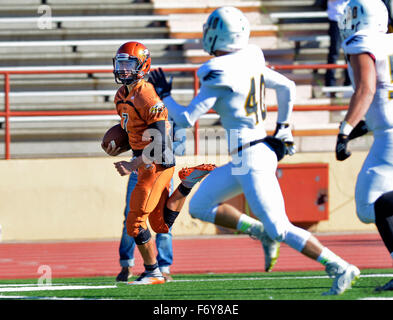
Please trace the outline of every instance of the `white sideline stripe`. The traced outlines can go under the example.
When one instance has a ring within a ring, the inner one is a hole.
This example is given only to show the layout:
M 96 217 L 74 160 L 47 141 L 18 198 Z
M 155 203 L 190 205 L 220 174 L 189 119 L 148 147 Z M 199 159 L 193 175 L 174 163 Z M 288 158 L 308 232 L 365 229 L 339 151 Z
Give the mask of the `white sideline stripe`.
M 64 286 L 56 286 L 50 285 L 52 286 L 34 286 L 22 287 L 12 288 L 8 287 L 4 288 L 0 288 L 0 292 L 17 292 L 38 291 L 48 291 L 69 290 L 74 290 L 93 289 L 104 289 L 117 288 L 117 286 L 116 285 L 104 286 L 105 285 L 97 286 L 92 286 L 82 285 L 74 286 L 70 285 Z
M 329 276 L 325 275 L 323 276 L 297 276 L 293 277 L 289 276 L 279 277 L 267 277 L 259 278 L 255 277 L 249 278 L 233 278 L 211 279 L 192 279 L 176 280 L 171 281 L 173 282 L 192 282 L 225 281 L 234 281 L 239 280 L 237 281 L 256 280 L 290 280 L 295 279 L 293 280 L 304 279 L 318 279 L 329 278 Z M 388 277 L 393 277 L 393 274 L 374 274 L 362 275 L 361 273 L 360 277 L 363 278 L 367 278 Z
M 0 292 L 22 292 L 45 291 L 73 290 L 94 289 L 112 289 L 117 288 L 117 285 L 100 285 L 96 286 L 92 285 L 54 285 L 46 286 L 30 284 L 0 284 Z M 280 277 L 265 277 L 259 278 L 255 277 L 243 278 L 234 278 L 212 279 L 194 279 L 174 280 L 171 282 L 198 282 L 221 281 L 228 281 L 267 280 L 287 280 L 310 279 L 316 279 L 329 278 L 327 275 L 325 276 L 298 276 L 292 277 L 288 276 Z M 21 296 L 17 295 L 13 296 L 9 295 L 0 295 L 0 299 L 32 299 L 55 300 L 114 300 L 109 298 L 92 299 L 86 298 L 48 297 Z M 366 278 L 389 277 L 393 277 L 393 274 L 369 274 L 367 275 L 361 275 L 361 277 Z M 379 297 L 369 297 L 358 299 L 361 300 L 393 300 L 393 297 L 389 298 Z
M 207 279 L 191 279 L 173 280 L 170 282 L 197 282 L 220 281 L 236 281 L 259 280 L 288 280 L 295 279 L 293 280 L 306 279 L 316 279 L 329 278 L 326 274 L 321 276 L 287 276 L 265 277 L 255 277 L 233 278 Z M 40 290 L 48 290 L 46 289 L 52 287 L 60 288 L 55 290 L 60 290 L 63 288 L 79 288 L 83 287 L 88 289 L 91 288 L 114 288 L 118 285 L 123 285 L 125 284 L 120 282 L 115 285 L 104 285 L 96 286 L 89 284 L 77 285 L 73 286 L 64 284 L 58 284 L 50 286 L 41 286 L 37 284 L 0 284 L 0 290 L 5 289 L 11 287 L 32 288 L 46 288 Z M 370 274 L 360 275 L 361 278 L 374 278 L 389 277 L 393 277 L 393 273 L 388 273 L 384 274 Z

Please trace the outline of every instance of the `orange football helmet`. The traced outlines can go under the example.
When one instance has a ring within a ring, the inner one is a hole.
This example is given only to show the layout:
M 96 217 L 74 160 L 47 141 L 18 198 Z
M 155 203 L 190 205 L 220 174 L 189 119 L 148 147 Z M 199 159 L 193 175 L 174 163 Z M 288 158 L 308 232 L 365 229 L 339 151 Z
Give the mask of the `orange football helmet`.
M 113 59 L 114 73 L 116 83 L 127 85 L 131 84 L 143 78 L 147 74 L 149 73 L 151 65 L 151 60 L 150 53 L 146 46 L 139 42 L 131 41 L 132 42 L 127 42 L 120 46 L 117 51 L 116 55 Z

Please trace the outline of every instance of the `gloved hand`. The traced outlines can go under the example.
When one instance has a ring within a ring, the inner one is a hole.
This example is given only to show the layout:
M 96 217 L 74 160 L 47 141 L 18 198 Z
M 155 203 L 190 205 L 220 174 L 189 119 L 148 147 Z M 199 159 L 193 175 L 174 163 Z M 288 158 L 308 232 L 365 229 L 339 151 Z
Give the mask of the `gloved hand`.
M 340 124 L 340 129 L 337 138 L 336 146 L 335 151 L 336 155 L 336 159 L 340 161 L 344 161 L 346 159 L 351 156 L 351 152 L 348 149 L 348 142 L 351 140 L 361 136 L 367 133 L 368 129 L 366 123 L 362 120 L 353 128 L 348 122 L 344 120 Z
M 337 139 L 335 151 L 336 155 L 336 159 L 340 161 L 344 161 L 346 159 L 351 156 L 351 152 L 347 150 L 347 145 L 350 139 L 349 140 L 348 136 L 342 133 L 339 133 L 337 137 Z
M 286 154 L 292 155 L 296 153 L 296 148 L 291 130 L 289 126 L 289 124 L 277 123 L 275 131 L 273 136 L 278 139 L 282 140 L 284 142 L 286 149 Z
M 152 83 L 159 97 L 162 99 L 170 95 L 171 94 L 172 84 L 172 76 L 169 82 L 166 79 L 166 78 L 165 74 L 161 68 L 157 69 L 159 70 L 154 70 L 150 73 L 149 82 Z

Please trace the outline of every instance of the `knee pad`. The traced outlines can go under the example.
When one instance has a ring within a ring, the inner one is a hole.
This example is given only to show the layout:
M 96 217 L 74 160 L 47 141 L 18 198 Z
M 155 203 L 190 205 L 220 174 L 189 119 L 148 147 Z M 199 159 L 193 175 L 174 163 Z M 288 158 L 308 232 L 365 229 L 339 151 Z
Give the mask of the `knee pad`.
M 393 191 L 382 194 L 375 202 L 374 205 L 375 217 L 376 219 L 381 218 L 386 218 L 392 216 L 393 216 Z
M 149 230 L 150 229 L 144 229 L 141 227 L 139 227 L 139 231 L 137 235 L 137 236 L 134 237 L 135 242 L 137 245 L 141 245 L 148 242 L 151 238 L 151 234 Z
M 216 210 L 217 212 L 218 205 L 215 206 L 211 208 L 206 208 L 202 206 L 196 201 L 195 201 L 193 197 L 190 202 L 189 207 L 189 211 L 190 215 L 194 218 L 200 219 L 200 220 L 213 223 L 215 222 Z

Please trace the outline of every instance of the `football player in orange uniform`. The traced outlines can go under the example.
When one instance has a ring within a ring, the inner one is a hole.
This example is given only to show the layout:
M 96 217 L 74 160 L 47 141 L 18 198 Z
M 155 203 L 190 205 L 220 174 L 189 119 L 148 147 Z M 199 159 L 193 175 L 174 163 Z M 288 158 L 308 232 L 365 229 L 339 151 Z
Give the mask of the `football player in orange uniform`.
M 151 284 L 164 283 L 165 280 L 158 266 L 154 250 L 154 246 L 149 229 L 146 222 L 148 218 L 151 228 L 157 233 L 167 233 L 171 227 L 180 211 L 191 188 L 213 169 L 215 165 L 202 165 L 191 168 L 184 168 L 180 173 L 182 178 L 181 183 L 169 198 L 170 183 L 175 169 L 175 161 L 172 147 L 171 126 L 168 120 L 168 112 L 155 90 L 152 84 L 143 78 L 150 72 L 151 63 L 150 52 L 141 42 L 126 42 L 119 48 L 113 61 L 116 83 L 122 84 L 115 97 L 116 110 L 121 118 L 121 127 L 128 132 L 129 141 L 133 154 L 132 160 L 116 162 L 115 167 L 121 176 L 128 175 L 133 171 L 137 171 L 138 181 L 131 195 L 130 201 L 131 204 L 126 223 L 127 233 L 134 238 L 144 262 L 145 270 L 139 278 L 129 284 Z M 120 154 L 122 150 L 109 144 L 106 148 L 102 146 L 106 153 L 113 156 Z

